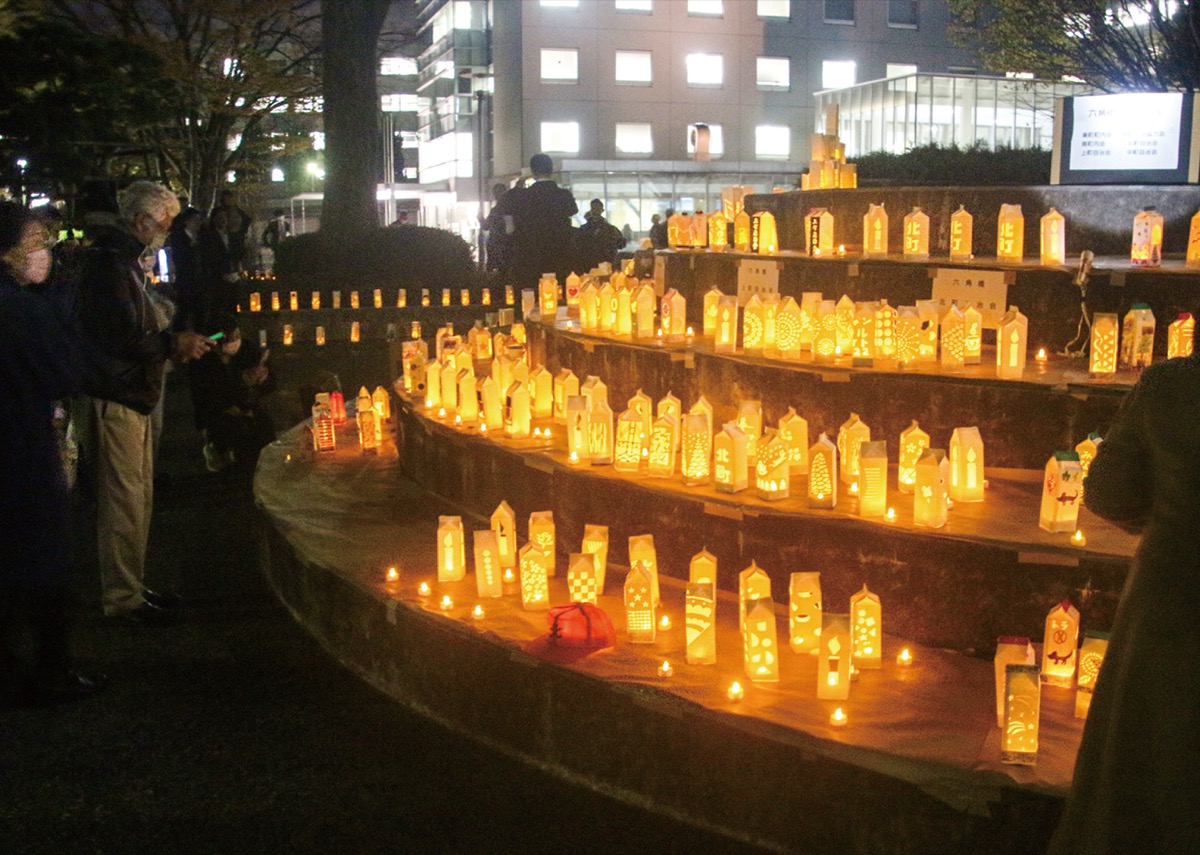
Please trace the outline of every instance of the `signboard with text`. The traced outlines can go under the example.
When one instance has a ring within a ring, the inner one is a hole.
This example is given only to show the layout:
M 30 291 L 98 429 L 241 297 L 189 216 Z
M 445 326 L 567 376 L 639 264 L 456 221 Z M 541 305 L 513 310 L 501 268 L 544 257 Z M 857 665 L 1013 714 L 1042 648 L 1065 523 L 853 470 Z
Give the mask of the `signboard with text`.
M 938 305 L 939 316 L 956 303 L 961 311 L 972 305 L 982 314 L 984 327 L 994 329 L 1007 308 L 1007 279 L 1004 271 L 954 268 L 937 268 L 933 279 L 932 298 Z
M 1059 99 L 1056 108 L 1051 184 L 1070 184 L 1160 183 L 1167 184 L 1196 183 L 1200 175 L 1200 116 L 1193 93 L 1173 92 L 1082 96 Z

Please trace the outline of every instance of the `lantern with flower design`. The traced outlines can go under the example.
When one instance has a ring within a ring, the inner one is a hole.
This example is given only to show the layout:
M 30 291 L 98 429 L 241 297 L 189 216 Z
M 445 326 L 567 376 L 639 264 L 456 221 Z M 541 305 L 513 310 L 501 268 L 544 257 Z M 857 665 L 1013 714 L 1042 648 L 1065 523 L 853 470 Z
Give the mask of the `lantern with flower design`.
M 929 445 L 930 438 L 928 434 L 921 430 L 917 421 L 913 420 L 908 428 L 901 432 L 899 439 L 899 448 L 897 481 L 900 492 L 910 494 L 914 492 L 916 481 L 916 467 L 922 453 Z
M 527 527 L 529 542 L 536 546 L 545 556 L 548 577 L 556 576 L 556 527 L 552 511 L 537 511 L 530 514 Z
M 851 637 L 852 641 L 852 660 L 854 667 L 866 670 L 882 668 L 882 610 L 878 595 L 871 592 L 864 583 L 863 589 L 850 598 Z
M 520 586 L 523 610 L 545 610 L 549 608 L 549 563 L 545 554 L 535 543 L 529 542 L 519 549 L 518 556 Z
M 831 300 L 819 300 L 815 306 L 815 337 L 812 343 L 813 357 L 815 363 L 826 364 L 834 361 L 841 351 L 837 343 L 838 339 L 838 318 L 836 304 Z

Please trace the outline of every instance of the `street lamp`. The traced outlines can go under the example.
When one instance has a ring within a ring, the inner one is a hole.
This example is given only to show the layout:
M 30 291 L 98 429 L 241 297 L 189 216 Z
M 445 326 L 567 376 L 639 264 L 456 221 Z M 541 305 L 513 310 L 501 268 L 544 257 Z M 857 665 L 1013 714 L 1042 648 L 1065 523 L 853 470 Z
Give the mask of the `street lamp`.
M 16 162 L 19 172 L 18 197 L 22 206 L 27 204 L 25 189 L 25 175 L 28 162 L 25 158 L 19 158 Z

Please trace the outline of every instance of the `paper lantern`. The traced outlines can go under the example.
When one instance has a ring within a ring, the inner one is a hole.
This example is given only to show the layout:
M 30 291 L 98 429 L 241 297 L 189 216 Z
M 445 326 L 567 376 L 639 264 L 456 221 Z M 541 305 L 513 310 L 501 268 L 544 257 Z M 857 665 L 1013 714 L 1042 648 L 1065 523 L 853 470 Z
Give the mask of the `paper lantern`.
M 358 429 L 361 449 L 365 453 L 376 453 L 380 443 L 380 432 L 377 428 L 378 417 L 371 403 L 371 399 L 364 387 L 357 400 L 356 422 Z
M 608 465 L 613 463 L 614 447 L 614 421 L 613 412 L 605 399 L 597 399 L 588 412 L 587 421 L 587 455 L 593 465 Z
M 674 448 L 678 452 L 681 428 L 682 412 L 682 401 L 672 393 L 668 393 L 656 403 L 655 414 L 658 419 L 669 416 L 675 420 L 676 433 L 674 439 Z
M 790 646 L 796 654 L 818 654 L 823 610 L 819 572 L 796 572 L 791 574 L 789 581 L 789 626 Z
M 757 682 L 779 682 L 779 650 L 777 638 L 776 621 L 773 602 L 769 597 L 752 600 L 748 607 L 743 635 L 743 659 L 746 676 L 751 680 Z
M 836 335 L 835 344 L 841 353 L 848 353 L 852 352 L 855 336 L 855 319 L 857 308 L 853 300 L 848 295 L 843 294 L 836 304 Z
M 690 223 L 683 213 L 676 212 L 667 218 L 667 232 L 668 248 L 673 249 L 690 244 Z
M 833 509 L 837 504 L 837 448 L 825 433 L 821 433 L 809 452 L 809 468 L 808 507 L 818 509 Z
M 875 319 L 875 304 L 871 302 L 864 302 L 856 304 L 853 342 L 852 346 L 853 366 L 870 367 L 874 365 L 875 345 L 874 323 Z
M 940 364 L 943 371 L 961 371 L 965 361 L 965 317 L 957 305 L 952 303 L 950 307 L 941 318 L 940 348 Z
M 567 398 L 566 409 L 566 434 L 568 458 L 571 463 L 581 463 L 589 459 L 587 442 L 588 416 L 587 400 L 581 396 L 575 395 Z
M 646 567 L 640 564 L 632 567 L 626 577 L 624 588 L 624 602 L 626 613 L 626 629 L 629 643 L 652 643 L 656 640 L 657 624 L 653 594 L 653 581 L 650 573 Z
M 642 460 L 642 420 L 640 414 L 631 408 L 626 410 L 617 418 L 615 432 L 615 445 L 613 453 L 613 468 L 619 472 L 634 473 L 640 471 Z
M 496 538 L 498 562 L 501 568 L 510 568 L 516 566 L 516 540 L 515 515 L 511 507 L 506 501 L 501 501 L 490 518 L 490 528 Z
M 565 284 L 566 302 L 568 307 L 572 310 L 569 314 L 577 314 L 579 307 L 579 302 L 581 281 L 581 277 L 573 271 L 567 276 Z
M 1086 479 L 1090 465 L 1103 441 L 1098 433 L 1093 432 L 1075 446 L 1075 451 L 1078 455 L 1083 477 Z
M 1042 265 L 1052 266 L 1061 265 L 1065 262 L 1066 249 L 1065 234 L 1065 218 L 1052 206 L 1040 221 L 1040 259 Z
M 762 404 L 760 400 L 744 400 L 739 402 L 736 420 L 736 424 L 746 436 L 746 452 L 748 460 L 755 460 L 758 455 L 758 445 L 763 432 Z
M 716 663 L 716 611 L 715 584 L 712 580 L 698 581 L 693 580 L 687 584 L 685 591 L 685 618 L 686 658 L 689 665 L 708 665 Z
M 1023 375 L 1026 363 L 1028 330 L 1028 320 L 1016 306 L 1010 306 L 999 322 L 997 328 L 997 376 L 1003 379 L 1020 379 Z
M 651 398 L 639 388 L 633 397 L 628 400 L 627 407 L 636 414 L 639 420 L 639 436 L 640 452 L 643 456 L 648 448 L 653 417 L 653 407 Z
M 849 697 L 851 660 L 852 656 L 849 615 L 823 613 L 819 645 L 817 697 L 823 700 L 844 700 Z
M 1035 667 L 1035 650 L 1028 637 L 1007 636 L 998 638 L 997 648 L 994 658 L 995 682 L 995 699 L 997 726 L 1003 729 L 1004 723 L 1006 688 L 1006 669 L 1008 665 L 1023 665 Z
M 1191 268 L 1196 267 L 1200 267 L 1200 210 L 1193 217 L 1190 222 L 1185 260 L 1185 266 Z
M 311 308 L 314 310 L 319 310 L 321 306 L 321 295 L 320 291 L 314 291 L 311 292 L 310 301 Z
M 645 534 L 630 536 L 628 540 L 629 567 L 644 566 L 652 578 L 652 589 L 654 604 L 658 605 L 661 600 L 659 590 L 659 573 L 653 535 Z
M 914 364 L 918 360 L 921 331 L 921 319 L 915 306 L 902 306 L 897 309 L 895 324 L 895 357 L 899 368 Z
M 779 248 L 775 216 L 770 211 L 762 211 L 751 216 L 750 231 L 750 251 L 763 255 L 775 255 Z
M 557 317 L 559 294 L 559 285 L 556 275 L 547 273 L 540 277 L 538 287 L 538 303 L 540 319 L 543 323 L 554 323 Z
M 1134 303 L 1126 315 L 1122 326 L 1120 362 L 1122 367 L 1141 368 L 1149 366 L 1152 362 L 1154 338 L 1156 322 L 1150 307 L 1144 303 Z
M 728 243 L 728 228 L 729 220 L 722 211 L 718 210 L 708 217 L 707 230 L 708 245 L 710 250 L 718 252 L 726 250 Z
M 529 373 L 529 385 L 531 396 L 531 413 L 533 418 L 538 419 L 552 418 L 554 401 L 553 390 L 553 378 L 549 371 L 543 366 L 538 366 Z
M 503 574 L 499 556 L 499 549 L 495 532 L 489 529 L 473 532 L 473 548 L 477 593 L 480 598 L 498 598 L 503 596 Z
M 344 424 L 347 420 L 347 414 L 343 394 L 340 390 L 333 390 L 329 395 L 329 406 L 331 414 L 335 423 L 339 425 Z
M 406 289 L 399 289 L 398 292 L 396 307 L 399 308 L 406 308 L 407 302 L 407 293 Z
M 315 332 L 316 346 L 324 346 L 326 343 L 326 334 L 324 326 L 317 325 Z
M 336 432 L 334 420 L 328 406 L 324 404 L 317 404 L 312 407 L 312 430 L 314 451 L 320 453 L 333 452 L 336 448 Z
M 613 331 L 616 323 L 617 307 L 616 288 L 609 282 L 604 282 L 598 290 L 598 306 L 597 327 L 601 333 Z
M 681 470 L 684 484 L 690 486 L 706 485 L 710 479 L 712 448 L 712 435 L 708 426 L 707 416 L 703 413 L 689 413 L 684 416 L 682 429 Z
M 826 208 L 813 208 L 805 215 L 806 239 L 806 252 L 811 256 L 830 255 L 833 251 L 833 239 L 834 215 Z
M 674 477 L 677 453 L 678 423 L 674 416 L 667 415 L 655 420 L 651 428 L 648 456 L 648 474 L 655 477 Z
M 606 582 L 607 559 L 609 539 L 609 530 L 607 526 L 589 524 L 585 524 L 583 537 L 580 551 L 593 556 L 596 579 L 597 590 L 599 594 L 603 594 Z
M 806 291 L 801 294 L 800 304 L 801 314 L 801 348 L 813 349 L 818 332 L 818 306 L 824 295 L 820 292 Z
M 481 291 L 481 303 L 485 306 L 489 306 L 492 304 L 491 293 L 491 288 L 483 288 Z
M 751 565 L 738 574 L 739 631 L 744 633 L 749 609 L 754 601 L 760 599 L 771 599 L 771 581 L 769 575 L 752 560 Z
M 1037 666 L 1010 664 L 1005 668 L 1005 710 L 1002 742 L 1001 761 L 1006 764 L 1035 765 L 1037 757 L 1040 708 L 1040 686 Z
M 1077 528 L 1079 506 L 1082 498 L 1084 474 L 1079 461 L 1079 455 L 1074 451 L 1058 451 L 1050 458 L 1045 467 L 1039 521 L 1039 527 L 1050 532 L 1074 532 Z
M 759 498 L 772 501 L 785 499 L 789 497 L 790 483 L 789 450 L 787 445 L 776 433 L 763 439 L 760 444 L 755 465 L 756 479 L 756 492 Z
M 956 502 L 970 503 L 984 501 L 984 445 L 978 427 L 958 427 L 953 431 L 950 442 L 950 469 L 949 496 Z
M 632 306 L 634 322 L 634 329 L 633 333 L 636 338 L 653 338 L 656 332 L 655 315 L 656 299 L 653 287 L 649 285 L 642 285 L 636 289 Z
M 896 357 L 897 349 L 896 332 L 897 310 L 888 304 L 887 299 L 883 299 L 875 306 L 873 331 L 874 339 L 874 351 L 876 357 L 888 359 Z
M 734 423 L 726 423 L 713 439 L 713 459 L 714 485 L 716 490 L 721 492 L 736 493 L 748 487 L 748 469 L 747 438 L 744 432 Z
M 863 221 L 863 255 L 868 258 L 872 257 L 885 258 L 888 253 L 888 217 L 884 204 L 877 204 L 871 203 Z
M 586 401 L 589 412 L 595 407 L 598 402 L 608 403 L 608 390 L 606 384 L 598 377 L 594 375 L 588 375 L 580 386 L 580 394 Z
M 626 336 L 632 336 L 634 331 L 633 324 L 633 294 L 630 289 L 623 287 L 615 290 L 616 310 L 614 316 L 614 322 L 612 326 L 612 332 L 617 335 Z
M 465 554 L 464 531 L 461 516 L 439 516 L 439 523 L 437 531 L 438 544 L 437 557 L 438 582 L 450 582 L 462 580 L 465 576 Z
M 350 308 L 356 310 L 360 308 L 360 302 L 359 293 L 356 289 L 350 292 Z M 443 293 L 447 296 L 447 298 L 444 304 L 448 305 L 448 290 Z
M 261 311 L 261 292 L 252 292 L 249 296 L 249 308 L 251 312 L 257 312 Z
M 284 346 L 292 346 L 294 339 L 294 333 L 292 325 L 283 325 L 282 340 Z
M 930 221 L 928 215 L 918 206 L 903 218 L 903 252 L 905 260 L 927 260 L 929 256 L 930 230 Z
M 921 320 L 921 334 L 918 347 L 918 362 L 929 365 L 938 363 L 939 321 L 940 315 L 937 300 L 918 300 L 915 305 Z
M 950 217 L 950 240 L 949 255 L 951 261 L 965 261 L 973 258 L 973 217 L 962 204 Z
M 983 319 L 981 312 L 974 306 L 969 305 L 963 312 L 963 363 L 969 365 L 976 365 L 981 363 Z
M 279 294 L 276 290 L 271 293 L 271 307 L 273 311 L 279 311 L 281 307 Z
M 510 375 L 512 382 L 519 383 L 527 387 L 530 385 L 529 380 L 530 371 L 528 365 L 519 354 L 508 359 L 511 369 Z M 459 367 L 468 367 L 472 364 L 465 359 Z M 511 346 L 509 349 L 511 354 L 513 349 Z
M 662 328 L 665 335 L 675 340 L 681 340 L 686 334 L 687 327 L 686 306 L 686 299 L 676 289 L 671 288 L 663 296 L 660 305 L 660 311 Z
M 1046 618 L 1041 671 L 1041 679 L 1050 685 L 1069 688 L 1073 684 L 1076 664 L 1079 629 L 1079 612 L 1070 602 L 1065 600 L 1053 607 Z
M 718 288 L 714 287 L 704 293 L 703 302 L 703 319 L 702 332 L 704 337 L 711 338 L 716 336 L 718 321 L 718 312 L 720 301 L 724 295 Z
M 501 353 L 491 362 L 491 374 L 500 389 L 505 391 L 515 380 L 513 373 L 514 361 L 506 353 Z
M 428 409 L 440 408 L 442 400 L 441 389 L 442 365 L 435 361 L 428 363 L 426 370 L 426 381 L 425 404 Z
M 1110 375 L 1116 372 L 1119 349 L 1118 344 L 1118 327 L 1117 315 L 1113 313 L 1096 313 L 1093 317 L 1090 337 L 1089 356 L 1089 372 L 1094 376 Z
M 1001 204 L 998 220 L 997 255 L 999 261 L 1020 262 L 1023 258 L 1024 216 L 1020 205 Z
M 1195 321 L 1193 316 L 1189 313 L 1181 313 L 1168 327 L 1167 358 L 1187 357 L 1193 353 L 1193 345 Z
M 519 381 L 513 383 L 508 387 L 505 397 L 504 422 L 504 431 L 507 436 L 514 438 L 527 438 L 531 432 L 531 413 L 528 384 Z
M 535 543 L 529 542 L 518 550 L 518 559 L 522 607 L 526 610 L 545 610 L 549 608 L 549 585 L 548 580 L 550 563 L 545 554 Z
M 690 408 L 689 413 L 702 413 L 705 417 L 709 434 L 711 435 L 713 431 L 713 407 L 702 393 L 693 406 Z
M 447 414 L 452 416 L 457 412 L 458 404 L 458 376 L 459 370 L 453 359 L 448 359 L 441 367 L 439 383 L 441 394 L 441 401 L 440 406 L 446 410 Z
M 816 305 L 816 325 L 815 336 L 812 346 L 814 361 L 823 364 L 832 363 L 841 352 L 838 345 L 839 327 L 839 318 L 836 305 L 832 300 L 820 300 Z
M 807 474 L 809 466 L 808 457 L 809 442 L 808 435 L 808 422 L 801 416 L 797 414 L 794 408 L 789 407 L 784 416 L 780 418 L 778 425 L 778 435 L 787 449 L 790 474 Z
M 429 289 L 422 289 L 421 294 L 421 307 L 427 307 L 431 306 Z M 335 291 L 335 309 L 339 294 Z
M 878 596 L 869 591 L 865 583 L 862 590 L 850 597 L 850 609 L 852 652 L 852 665 L 863 670 L 878 669 L 882 667 L 882 623 L 881 604 Z
M 483 425 L 490 431 L 500 431 L 504 425 L 502 404 L 499 387 L 493 378 L 489 376 L 476 380 L 476 393 L 480 403 Z
M 782 301 L 776 315 L 775 326 L 775 344 L 780 358 L 794 360 L 800 359 L 802 354 L 801 334 L 802 320 L 802 314 L 799 306 L 792 297 L 788 296 Z
M 1157 267 L 1161 266 L 1164 217 L 1153 207 L 1146 207 L 1134 217 L 1131 250 L 1131 264 L 1140 267 Z
M 1084 634 L 1084 638 L 1079 651 L 1075 703 L 1075 717 L 1086 719 L 1088 714 L 1097 678 L 1105 657 L 1110 637 L 1108 633 L 1089 631 Z
M 879 440 L 859 443 L 859 515 L 865 517 L 881 517 L 886 515 L 887 507 L 887 485 L 888 463 L 885 440 Z
M 948 508 L 946 484 L 948 477 L 949 462 L 943 449 L 924 448 L 916 466 L 916 479 L 914 487 L 914 507 L 913 518 L 914 524 L 925 527 L 938 528 L 944 526 L 948 518 Z
M 579 394 L 579 381 L 575 374 L 569 369 L 563 368 L 555 375 L 553 385 L 553 419 L 556 424 L 566 424 L 566 402 L 568 398 Z
M 717 558 L 710 553 L 705 548 L 693 556 L 689 564 L 689 581 L 695 583 L 711 583 L 715 585 L 717 581 Z
M 556 573 L 556 528 L 552 511 L 531 512 L 528 522 L 528 533 L 529 541 L 537 547 L 545 555 L 547 573 L 549 577 L 554 577 Z
M 292 311 L 297 311 L 299 302 L 298 297 L 298 293 L 295 291 L 291 291 L 289 297 L 289 309 Z
M 596 603 L 602 591 L 599 578 L 595 565 L 595 556 L 590 553 L 572 553 L 569 557 L 567 576 L 568 591 L 571 602 L 580 603 Z
M 746 252 L 750 250 L 751 234 L 751 218 L 747 211 L 740 209 L 734 217 L 734 246 L 736 251 L 741 252 Z
M 589 281 L 581 290 L 579 295 L 580 325 L 581 330 L 585 332 L 595 332 L 599 330 L 600 303 L 600 296 L 599 291 L 593 282 Z
M 387 391 L 381 386 L 377 386 L 371 394 L 372 407 L 379 418 L 381 423 L 391 418 L 391 406 L 390 397 Z
M 352 321 L 350 328 L 350 335 L 349 339 L 351 343 L 358 343 L 361 339 L 361 327 L 359 321 Z
M 840 479 L 843 484 L 850 484 L 856 482 L 859 477 L 859 460 L 860 444 L 870 440 L 870 428 L 862 422 L 857 413 L 852 412 L 846 422 L 842 424 L 838 432 L 837 443 L 838 456 L 841 462 Z
M 764 306 L 756 293 L 750 297 L 742 311 L 742 343 L 744 351 L 761 354 L 764 347 Z
M 777 337 L 776 324 L 780 303 L 778 294 L 769 293 L 762 296 L 763 311 L 763 351 L 775 351 L 777 344 Z

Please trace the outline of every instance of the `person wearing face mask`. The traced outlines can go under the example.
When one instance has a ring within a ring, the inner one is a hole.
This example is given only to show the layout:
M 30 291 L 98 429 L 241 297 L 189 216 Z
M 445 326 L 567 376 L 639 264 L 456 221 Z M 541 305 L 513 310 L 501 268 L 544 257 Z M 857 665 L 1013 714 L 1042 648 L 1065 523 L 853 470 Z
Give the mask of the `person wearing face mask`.
M 54 302 L 34 289 L 46 281 L 51 265 L 49 234 L 34 213 L 11 202 L 0 202 L 0 386 L 4 391 L 4 404 L 0 409 L 0 705 L 33 705 L 85 697 L 101 689 L 102 681 L 72 669 L 69 645 L 70 605 L 70 530 L 67 482 L 53 420 L 56 401 L 77 393 L 87 378 L 85 366 L 69 328 Z M 23 663 L 16 637 L 21 632 L 33 639 L 33 661 Z
M 218 471 L 231 463 L 252 470 L 261 449 L 276 437 L 270 418 L 259 407 L 261 397 L 270 390 L 270 377 L 266 362 L 267 352 L 254 345 L 246 347 L 235 317 L 225 312 L 213 316 L 213 332 L 223 334 L 216 348 L 189 366 L 194 406 L 198 427 L 206 436 L 205 459 L 209 471 Z
M 113 225 L 97 228 L 92 245 L 80 254 L 77 295 L 77 315 L 83 348 L 101 376 L 100 388 L 90 403 L 85 457 L 91 462 L 96 493 L 99 558 L 104 614 L 124 622 L 147 624 L 168 622 L 165 609 L 171 598 L 146 589 L 145 560 L 153 498 L 153 433 L 150 415 L 160 398 L 166 361 L 186 362 L 204 355 L 213 343 L 195 332 L 166 330 L 148 292 L 140 257 L 161 247 L 180 205 L 175 196 L 162 184 L 137 180 L 118 196 L 118 217 Z

